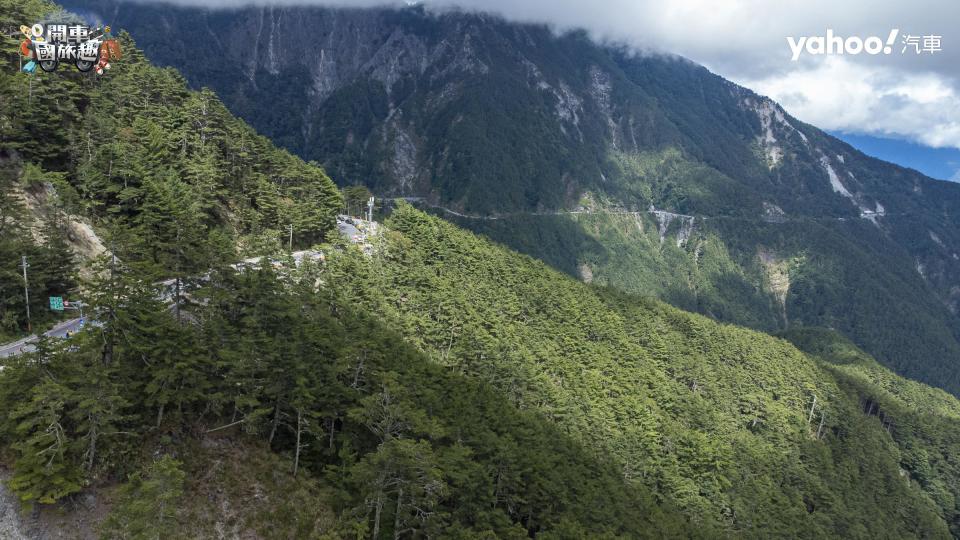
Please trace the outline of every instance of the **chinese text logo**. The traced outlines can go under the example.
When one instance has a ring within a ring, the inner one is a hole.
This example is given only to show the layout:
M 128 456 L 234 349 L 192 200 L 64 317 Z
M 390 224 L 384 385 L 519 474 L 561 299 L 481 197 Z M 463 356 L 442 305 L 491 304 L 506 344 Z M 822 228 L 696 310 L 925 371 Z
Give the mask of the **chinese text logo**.
M 72 63 L 80 72 L 88 72 L 95 69 L 97 74 L 103 74 L 104 70 L 110 69 L 110 59 L 119 59 L 121 54 L 119 44 L 110 37 L 110 27 L 91 29 L 88 25 L 77 23 L 37 23 L 31 27 L 21 26 L 20 29 L 25 38 L 20 45 L 20 55 L 28 61 L 20 67 L 23 72 L 33 73 L 38 65 L 44 72 L 54 72 L 62 61 Z
M 864 38 L 853 36 L 845 38 L 835 35 L 832 29 L 826 29 L 826 36 L 802 36 L 798 38 L 791 36 L 786 38 L 792 53 L 792 60 L 797 61 L 803 52 L 813 55 L 836 54 L 857 55 L 863 53 L 872 55 L 883 54 L 888 55 L 893 53 L 897 40 L 899 29 L 892 29 L 885 39 L 878 36 L 871 36 Z M 901 54 L 911 51 L 916 54 L 941 52 L 942 35 L 921 35 L 903 34 L 901 42 Z

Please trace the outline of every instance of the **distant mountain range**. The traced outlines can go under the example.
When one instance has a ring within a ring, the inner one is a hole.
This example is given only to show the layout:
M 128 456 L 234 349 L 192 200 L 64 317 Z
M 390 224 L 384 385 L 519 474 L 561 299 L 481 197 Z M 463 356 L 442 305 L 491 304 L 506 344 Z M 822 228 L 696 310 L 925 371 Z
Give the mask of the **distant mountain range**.
M 511 23 L 491 15 L 455 12 L 433 14 L 419 7 L 374 10 L 274 7 L 216 10 L 94 0 L 71 5 L 129 31 L 153 62 L 179 69 L 192 86 L 215 89 L 230 109 L 281 146 L 322 165 L 339 185 L 364 184 L 380 197 L 412 196 L 447 218 L 595 284 L 661 298 L 681 307 L 770 332 L 805 326 L 835 327 L 897 372 L 960 394 L 960 187 L 867 156 L 835 138 L 786 114 L 777 104 L 679 57 L 649 55 L 598 45 L 580 31 L 557 35 L 544 26 Z

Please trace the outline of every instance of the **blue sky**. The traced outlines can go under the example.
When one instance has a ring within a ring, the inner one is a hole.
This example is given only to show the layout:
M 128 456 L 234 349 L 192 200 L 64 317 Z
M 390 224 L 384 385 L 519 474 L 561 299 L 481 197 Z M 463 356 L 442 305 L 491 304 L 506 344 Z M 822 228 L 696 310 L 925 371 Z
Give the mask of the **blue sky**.
M 885 138 L 867 135 L 832 131 L 831 134 L 841 139 L 867 154 L 884 160 L 915 169 L 933 178 L 945 180 L 960 181 L 960 149 L 952 148 L 933 148 L 901 139 Z

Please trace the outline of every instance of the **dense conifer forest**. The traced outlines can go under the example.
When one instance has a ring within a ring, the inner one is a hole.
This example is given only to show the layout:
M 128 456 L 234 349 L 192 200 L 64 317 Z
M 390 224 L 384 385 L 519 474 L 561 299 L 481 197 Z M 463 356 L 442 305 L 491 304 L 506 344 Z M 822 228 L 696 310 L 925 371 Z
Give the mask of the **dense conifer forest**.
M 101 78 L 69 72 L 33 77 L 18 74 L 10 56 L 0 73 L 0 165 L 2 333 L 11 338 L 26 333 L 16 262 L 25 254 L 31 262 L 37 328 L 57 319 L 42 304 L 53 293 L 87 300 L 93 323 L 68 340 L 40 339 L 35 352 L 0 359 L 0 467 L 10 473 L 6 484 L 26 513 L 75 512 L 87 493 L 107 502 L 95 533 L 105 538 L 263 537 L 268 538 L 580 538 L 751 537 L 946 538 L 960 534 L 959 403 L 951 394 L 896 376 L 837 332 L 810 326 L 775 336 L 715 321 L 646 297 L 589 284 L 401 202 L 384 209 L 366 250 L 336 233 L 336 218 L 346 199 L 320 167 L 278 149 L 228 112 L 211 91 L 190 91 L 176 71 L 150 66 L 128 35 L 120 35 L 125 58 Z M 54 8 L 46 2 L 0 0 L 0 27 L 15 27 Z M 90 224 L 106 250 L 78 254 L 69 235 L 77 223 Z M 289 252 L 303 249 L 315 255 L 296 262 Z M 363 198 L 348 190 L 347 207 Z

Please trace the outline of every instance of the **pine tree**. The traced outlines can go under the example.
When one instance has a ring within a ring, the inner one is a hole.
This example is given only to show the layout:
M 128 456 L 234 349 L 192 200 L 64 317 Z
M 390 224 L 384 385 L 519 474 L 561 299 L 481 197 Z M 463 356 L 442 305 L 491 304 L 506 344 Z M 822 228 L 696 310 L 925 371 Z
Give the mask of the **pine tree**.
M 102 526 L 102 537 L 108 539 L 157 539 L 172 536 L 177 524 L 176 508 L 184 492 L 185 475 L 180 462 L 167 454 L 152 463 L 141 473 L 134 474 L 120 490 L 118 502 Z
M 68 412 L 75 434 L 73 454 L 79 457 L 83 473 L 89 477 L 100 463 L 102 456 L 122 447 L 127 447 L 133 442 L 132 433 L 125 431 L 131 424 L 132 417 L 127 411 L 137 393 L 138 385 L 120 365 L 104 363 L 96 338 L 90 332 L 71 339 L 74 350 L 62 369 L 66 372 L 63 377 L 72 390 L 73 402 Z
M 0 335 L 13 336 L 19 333 L 24 318 L 22 274 L 17 266 L 28 244 L 27 232 L 24 227 L 25 210 L 19 199 L 15 195 L 19 170 L 18 163 L 0 163 L 0 259 L 6 262 L 0 266 Z
M 49 378 L 33 389 L 30 401 L 22 404 L 10 416 L 18 422 L 16 432 L 20 439 L 14 446 L 19 453 L 14 469 L 14 475 L 8 484 L 27 509 L 31 508 L 34 503 L 52 503 L 65 496 L 80 490 L 82 481 L 82 474 L 78 464 L 69 452 L 71 443 L 66 427 L 66 403 L 71 394 L 66 387 Z

